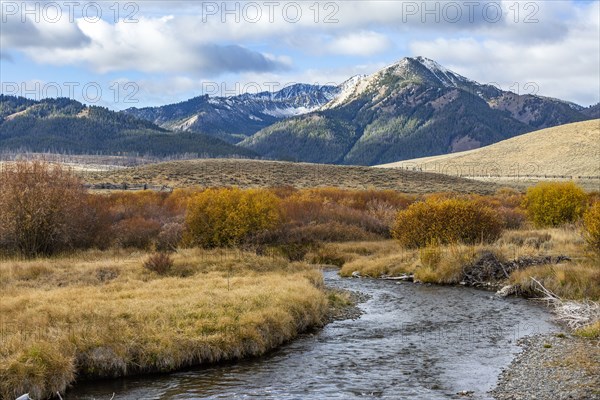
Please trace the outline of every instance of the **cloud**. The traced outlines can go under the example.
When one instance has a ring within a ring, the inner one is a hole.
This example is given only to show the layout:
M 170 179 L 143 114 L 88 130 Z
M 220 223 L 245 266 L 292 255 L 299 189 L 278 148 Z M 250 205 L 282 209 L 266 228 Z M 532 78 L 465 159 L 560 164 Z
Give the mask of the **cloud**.
M 259 20 L 251 20 L 242 11 L 249 3 L 229 1 L 221 2 L 138 2 L 137 23 L 103 20 L 93 23 L 80 17 L 74 24 L 64 20 L 57 24 L 39 23 L 2 23 L 2 51 L 21 52 L 44 67 L 48 65 L 81 67 L 96 73 L 107 74 L 121 71 L 140 72 L 142 77 L 186 76 L 195 81 L 199 79 L 245 79 L 249 75 L 275 78 L 284 81 L 342 81 L 355 72 L 374 72 L 374 68 L 409 55 L 423 55 L 432 58 L 466 76 L 485 82 L 495 81 L 507 87 L 516 82 L 538 81 L 541 94 L 561 97 L 583 103 L 597 101 L 598 84 L 598 2 L 490 0 L 467 2 L 448 0 L 431 2 L 409 1 L 364 0 L 328 2 L 294 2 L 301 7 L 301 19 L 290 22 L 291 11 L 286 14 L 284 6 L 293 2 L 279 3 L 270 15 L 264 2 L 255 2 L 262 8 Z M 216 5 L 219 9 L 209 16 L 203 8 L 208 4 Z M 241 10 L 242 15 L 223 14 L 224 8 Z M 107 2 L 103 9 L 104 16 L 112 16 Z M 370 70 L 357 67 L 367 59 Z M 492 18 L 500 8 L 500 19 Z M 456 4 L 461 12 L 457 19 Z
M 38 63 L 57 65 L 85 65 L 100 73 L 128 70 L 148 72 L 164 72 L 169 73 L 188 72 L 197 74 L 214 75 L 247 71 L 271 71 L 289 68 L 289 59 L 262 54 L 237 44 L 220 44 L 206 43 L 201 35 L 192 34 L 177 24 L 173 16 L 157 18 L 142 18 L 135 24 L 120 22 L 113 24 L 103 21 L 92 23 L 82 20 L 78 20 L 78 27 L 90 40 L 89 45 L 79 48 L 26 48 L 22 50 Z
M 42 19 L 39 23 L 35 23 L 30 19 L 22 21 L 14 16 L 1 21 L 2 33 L 0 37 L 0 43 L 3 48 L 80 48 L 90 43 L 90 38 L 83 33 L 76 24 L 72 24 L 65 20 L 54 22 L 49 22 Z
M 14 61 L 12 57 L 9 53 L 4 52 L 0 52 L 0 60 L 4 60 L 9 62 L 13 62 Z
M 200 46 L 197 50 L 195 54 L 200 55 L 198 64 L 200 69 L 211 75 L 215 75 L 221 72 L 243 72 L 248 71 L 263 72 L 280 70 L 289 68 L 285 62 L 273 57 L 268 57 L 260 53 L 252 51 L 238 45 L 217 46 L 213 44 Z
M 345 55 L 370 56 L 376 54 L 381 53 L 390 48 L 392 44 L 388 37 L 379 33 L 371 31 L 362 31 L 354 33 L 350 33 L 333 39 L 326 48 L 329 53 Z
M 578 23 L 572 23 L 566 35 L 558 40 L 533 42 L 523 40 L 519 44 L 496 37 L 480 40 L 470 37 L 445 39 L 439 38 L 432 40 L 411 42 L 410 49 L 414 55 L 423 55 L 434 59 L 461 74 L 483 83 L 495 82 L 504 90 L 520 88 L 521 93 L 526 93 L 523 86 L 532 81 L 539 89 L 538 94 L 574 101 L 584 105 L 594 104 L 599 101 L 600 79 L 598 72 L 600 56 L 600 47 L 597 39 L 600 34 L 600 28 L 598 3 L 594 3 L 574 16 Z

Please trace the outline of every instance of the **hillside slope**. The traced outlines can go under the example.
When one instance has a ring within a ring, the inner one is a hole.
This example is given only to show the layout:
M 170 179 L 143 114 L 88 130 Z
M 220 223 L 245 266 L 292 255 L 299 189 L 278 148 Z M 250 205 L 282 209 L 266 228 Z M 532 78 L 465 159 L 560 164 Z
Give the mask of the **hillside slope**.
M 240 156 L 253 157 L 254 152 L 234 146 L 216 138 L 194 133 L 174 133 L 159 127 L 151 122 L 129 115 L 115 112 L 102 107 L 88 106 L 68 98 L 48 99 L 36 101 L 19 97 L 0 95 L 0 150 L 68 153 L 83 154 L 113 154 L 134 153 L 158 156 L 168 156 L 186 153 L 198 154 L 200 156 Z
M 285 118 L 302 114 L 313 111 L 331 100 L 338 94 L 339 90 L 336 86 L 323 86 L 304 84 L 294 84 L 275 92 L 247 93 L 235 96 L 225 97 L 210 97 L 206 95 L 193 98 L 183 102 L 158 107 L 130 108 L 122 112 L 153 122 L 163 128 L 172 130 L 202 133 L 222 139 L 230 143 L 236 143 L 264 128 Z
M 91 184 L 113 184 L 130 183 L 156 185 L 166 185 L 172 187 L 218 187 L 227 186 L 250 187 L 275 187 L 290 186 L 301 188 L 325 186 L 358 189 L 391 189 L 409 193 L 424 193 L 452 191 L 470 193 L 493 193 L 499 188 L 494 184 L 437 174 L 390 169 L 383 169 L 364 167 L 249 160 L 234 160 L 210 159 L 167 162 L 105 172 L 89 172 L 83 174 L 86 181 Z
M 542 175 L 600 177 L 600 119 L 563 125 L 532 132 L 477 149 L 463 152 L 432 157 L 420 158 L 382 165 L 378 166 L 385 168 L 404 168 L 466 176 L 493 174 L 501 176 L 517 175 L 521 176 L 528 175 L 544 176 Z

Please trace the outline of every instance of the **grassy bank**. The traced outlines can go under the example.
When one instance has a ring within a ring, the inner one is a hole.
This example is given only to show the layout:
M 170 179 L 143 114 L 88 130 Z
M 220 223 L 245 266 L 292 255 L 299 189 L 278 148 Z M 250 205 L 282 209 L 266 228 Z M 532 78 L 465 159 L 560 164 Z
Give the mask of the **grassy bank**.
M 130 253 L 123 251 L 99 252 L 90 251 L 72 256 L 30 261 L 6 260 L 0 263 L 0 310 L 2 333 L 0 353 L 0 396 L 11 399 L 28 391 L 33 398 L 42 398 L 57 391 L 63 391 L 77 379 L 85 377 L 115 377 L 144 372 L 170 371 L 188 366 L 259 355 L 291 339 L 305 329 L 323 324 L 329 300 L 323 289 L 321 273 L 305 264 L 227 250 L 181 250 L 174 258 L 174 265 L 168 276 L 160 276 L 143 268 L 144 253 Z
M 419 249 L 406 249 L 399 247 L 396 241 L 363 242 L 330 244 L 321 250 L 321 258 L 341 260 L 341 276 L 351 276 L 355 271 L 361 275 L 377 278 L 383 276 L 399 276 L 403 274 L 414 274 L 415 279 L 426 283 L 443 284 L 458 284 L 466 279 L 465 275 L 470 272 L 469 265 L 476 265 L 483 255 L 493 255 L 494 259 L 504 263 L 516 260 L 522 260 L 520 266 L 496 283 L 516 285 L 521 295 L 536 297 L 540 295 L 533 278 L 555 294 L 564 299 L 582 300 L 587 299 L 596 301 L 600 300 L 600 270 L 597 257 L 590 254 L 586 251 L 585 243 L 578 229 L 571 227 L 532 230 L 530 229 L 507 231 L 494 243 L 485 245 L 462 245 L 432 246 Z M 569 256 L 570 261 L 543 263 L 543 257 Z M 526 262 L 532 260 L 540 260 L 538 264 L 527 266 Z

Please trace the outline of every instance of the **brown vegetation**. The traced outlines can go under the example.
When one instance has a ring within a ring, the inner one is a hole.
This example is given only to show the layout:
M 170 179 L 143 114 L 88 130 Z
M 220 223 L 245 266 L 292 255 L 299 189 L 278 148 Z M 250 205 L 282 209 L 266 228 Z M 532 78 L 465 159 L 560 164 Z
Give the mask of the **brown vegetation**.
M 592 203 L 581 224 L 568 224 L 545 229 L 529 229 L 537 212 L 526 214 L 522 206 L 536 204 L 537 189 L 525 195 L 508 188 L 486 195 L 448 193 L 404 194 L 393 190 L 322 188 L 298 189 L 287 185 L 269 189 L 216 188 L 178 189 L 171 193 L 147 191 L 88 194 L 68 169 L 40 163 L 16 163 L 2 170 L 0 188 L 0 307 L 3 341 L 0 351 L 0 396 L 11 398 L 29 391 L 36 399 L 66 388 L 77 376 L 108 377 L 146 372 L 169 371 L 188 366 L 263 354 L 309 327 L 323 324 L 329 302 L 339 306 L 348 300 L 325 292 L 320 271 L 306 263 L 338 265 L 343 276 L 359 275 L 377 277 L 413 274 L 416 281 L 456 285 L 482 273 L 487 264 L 512 266 L 501 275 L 488 275 L 497 283 L 512 282 L 523 295 L 537 295 L 533 278 L 561 297 L 600 300 L 600 276 L 597 256 L 585 250 L 586 241 L 593 250 L 598 242 L 598 195 L 582 196 L 578 188 L 568 185 L 552 185 L 558 207 L 536 208 L 544 218 L 556 209 L 561 219 L 551 224 L 573 221 Z M 574 212 L 563 213 L 563 206 L 576 207 Z M 181 248 L 183 244 L 205 249 Z M 592 328 L 581 335 L 594 335 Z M 53 258 L 35 258 L 51 254 Z
M 27 256 L 50 255 L 65 249 L 75 247 L 82 239 L 85 234 L 86 202 L 86 195 L 78 179 L 67 170 L 59 166 L 38 162 L 17 162 L 0 167 L 0 246 Z
M 495 184 L 468 180 L 439 174 L 365 167 L 250 160 L 206 159 L 208 160 L 190 160 L 153 164 L 104 172 L 82 172 L 81 176 L 85 181 L 98 187 L 114 185 L 121 187 L 123 183 L 132 184 L 165 185 L 178 188 L 201 187 L 225 187 L 234 186 L 242 188 L 259 188 L 289 186 L 297 188 L 331 187 L 366 190 L 372 189 L 381 190 L 393 190 L 405 193 L 461 192 L 491 194 L 498 188 Z

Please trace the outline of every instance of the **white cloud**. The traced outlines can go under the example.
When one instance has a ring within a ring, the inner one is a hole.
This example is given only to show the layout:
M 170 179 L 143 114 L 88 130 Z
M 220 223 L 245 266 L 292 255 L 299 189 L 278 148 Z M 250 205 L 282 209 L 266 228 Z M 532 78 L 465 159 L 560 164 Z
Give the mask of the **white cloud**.
M 255 22 L 242 15 L 237 23 L 234 15 L 222 15 L 223 2 L 141 2 L 136 24 L 103 20 L 93 23 L 79 18 L 76 24 L 28 24 L 2 23 L 2 62 L 17 52 L 22 52 L 41 65 L 82 66 L 96 73 L 104 74 L 119 71 L 140 71 L 153 81 L 152 76 L 188 76 L 196 82 L 199 77 L 228 80 L 246 80 L 248 76 L 264 81 L 270 77 L 279 81 L 340 82 L 357 72 L 374 72 L 375 68 L 408 55 L 428 56 L 470 78 L 485 82 L 498 82 L 505 88 L 515 82 L 538 82 L 541 93 L 589 104 L 598 100 L 599 14 L 598 2 L 584 3 L 563 0 L 548 1 L 483 0 L 477 4 L 471 19 L 465 2 L 447 1 L 434 2 L 373 0 L 332 2 L 333 6 L 326 8 L 320 1 L 317 14 L 313 2 L 296 2 L 302 6 L 302 17 L 293 24 L 283 9 L 284 1 L 269 16 L 264 2 L 256 2 L 263 7 L 261 18 Z M 494 7 L 501 3 L 502 19 L 493 22 L 482 13 L 487 3 Z M 461 18 L 456 21 L 448 20 L 451 4 L 461 5 Z M 210 3 L 221 8 L 209 16 L 202 7 Z M 228 1 L 226 7 L 244 7 L 246 3 Z M 356 66 L 368 57 L 367 69 Z M 310 64 L 311 57 L 319 58 L 317 66 Z M 338 22 L 323 23 L 327 16 Z M 538 23 L 525 23 L 528 18 Z M 297 65 L 310 65 L 309 69 Z
M 576 23 L 571 24 L 565 36 L 559 40 L 553 41 L 531 42 L 523 40 L 519 43 L 504 41 L 497 37 L 492 39 L 478 40 L 469 37 L 454 39 L 440 38 L 428 41 L 413 41 L 410 46 L 411 52 L 416 55 L 422 55 L 435 59 L 442 64 L 470 78 L 483 83 L 496 82 L 505 90 L 516 84 L 522 88 L 529 82 L 534 82 L 539 88 L 538 94 L 574 101 L 585 105 L 594 104 L 599 101 L 600 81 L 599 71 L 600 47 L 598 40 L 600 33 L 600 23 L 597 18 L 598 14 L 598 2 L 576 15 Z
M 361 32 L 350 33 L 333 39 L 327 47 L 328 53 L 346 55 L 368 56 L 381 53 L 391 47 L 391 41 L 387 36 L 373 31 L 359 31 Z
M 80 19 L 77 26 L 91 40 L 88 45 L 77 48 L 35 47 L 22 50 L 38 63 L 57 65 L 73 65 L 84 64 L 101 73 L 125 70 L 134 70 L 148 72 L 193 72 L 214 75 L 226 72 L 254 71 L 268 71 L 288 68 L 290 60 L 260 53 L 235 44 L 220 45 L 206 42 L 202 37 L 190 33 L 177 24 L 173 15 L 159 18 L 140 18 L 138 23 L 133 24 L 121 22 L 111 24 L 105 21 L 91 22 Z

